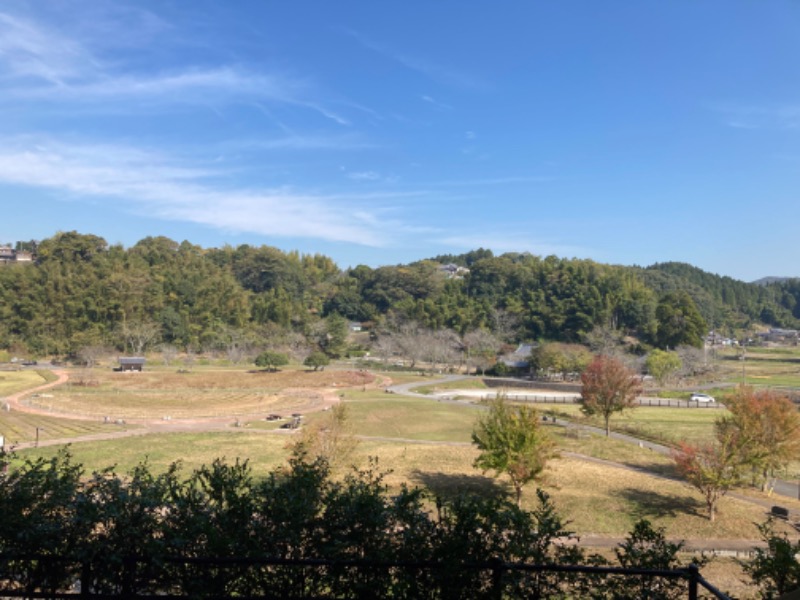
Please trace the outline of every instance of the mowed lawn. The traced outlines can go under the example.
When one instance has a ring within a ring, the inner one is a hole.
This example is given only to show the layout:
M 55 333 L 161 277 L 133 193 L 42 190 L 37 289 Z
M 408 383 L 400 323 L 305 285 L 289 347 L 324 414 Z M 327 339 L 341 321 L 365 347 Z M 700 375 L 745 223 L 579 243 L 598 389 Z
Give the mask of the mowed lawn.
M 612 415 L 610 423 L 611 430 L 638 435 L 651 440 L 661 441 L 668 445 L 676 445 L 682 441 L 690 443 L 707 442 L 713 439 L 714 422 L 719 418 L 729 413 L 723 408 L 677 408 L 641 406 Z M 575 422 L 604 428 L 604 422 L 599 417 L 587 418 L 581 413 L 579 404 L 536 404 L 536 408 L 543 413 L 565 418 Z
M 800 349 L 791 347 L 778 347 L 772 348 L 748 347 L 744 353 L 739 349 L 724 350 L 718 353 L 717 365 L 729 380 L 738 384 L 744 381 L 748 385 L 759 387 L 781 386 L 799 388 L 800 384 Z
M 352 392 L 345 395 L 351 422 L 355 433 L 364 436 L 452 442 L 470 442 L 472 428 L 482 408 L 470 405 L 457 405 L 432 399 L 409 398 L 398 395 Z
M 576 455 L 599 455 L 616 462 L 662 474 L 671 475 L 670 459 L 638 447 L 595 435 L 567 436 L 561 428 L 551 428 L 563 454 L 552 460 L 541 487 L 552 495 L 561 514 L 570 521 L 570 528 L 582 534 L 625 535 L 638 518 L 646 518 L 667 529 L 668 535 L 687 538 L 754 539 L 758 537 L 754 524 L 765 519 L 765 509 L 729 497 L 723 500 L 717 524 L 708 522 L 700 496 L 683 483 L 616 466 L 601 464 Z M 509 492 L 507 480 L 473 468 L 477 452 L 469 439 L 479 408 L 374 392 L 351 391 L 346 394 L 351 430 L 360 439 L 350 460 L 356 465 L 366 466 L 370 457 L 378 458 L 378 468 L 385 471 L 388 488 L 395 491 L 403 484 L 424 487 L 436 494 L 446 495 L 466 491 L 487 494 Z M 115 465 L 118 471 L 125 472 L 144 459 L 157 471 L 179 459 L 187 470 L 223 457 L 227 461 L 248 460 L 259 476 L 286 463 L 295 434 L 255 429 L 259 422 L 226 432 L 155 434 L 98 442 L 74 443 L 71 448 L 76 460 L 91 470 Z M 49 447 L 24 451 L 22 457 L 48 456 L 57 450 Z M 535 501 L 535 484 L 527 487 L 523 499 L 524 505 L 532 509 Z M 310 419 L 324 418 L 324 413 Z

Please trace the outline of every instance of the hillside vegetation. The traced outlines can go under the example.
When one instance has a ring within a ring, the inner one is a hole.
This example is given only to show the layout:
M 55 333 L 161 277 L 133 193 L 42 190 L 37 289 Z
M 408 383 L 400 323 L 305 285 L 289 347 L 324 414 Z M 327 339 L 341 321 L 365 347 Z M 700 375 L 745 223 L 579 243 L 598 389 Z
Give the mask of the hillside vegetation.
M 249 245 L 208 249 L 162 237 L 147 237 L 128 249 L 95 236 L 66 231 L 35 244 L 35 263 L 0 266 L 0 349 L 22 355 L 76 357 L 92 363 L 93 349 L 113 347 L 138 354 L 157 346 L 178 351 L 226 351 L 234 363 L 253 347 L 281 347 L 302 355 L 318 350 L 334 358 L 346 352 L 347 321 L 365 322 L 375 329 L 401 330 L 408 322 L 431 331 L 450 330 L 460 337 L 474 331 L 489 331 L 507 344 L 526 340 L 581 341 L 596 328 L 610 328 L 653 347 L 698 346 L 709 327 L 733 336 L 759 324 L 795 328 L 800 326 L 800 280 L 788 280 L 766 285 L 750 284 L 707 273 L 686 264 L 666 263 L 645 268 L 604 265 L 592 261 L 511 253 L 496 256 L 486 250 L 393 266 L 340 269 L 330 258 Z M 470 272 L 454 277 L 440 267 L 447 262 L 468 268 Z

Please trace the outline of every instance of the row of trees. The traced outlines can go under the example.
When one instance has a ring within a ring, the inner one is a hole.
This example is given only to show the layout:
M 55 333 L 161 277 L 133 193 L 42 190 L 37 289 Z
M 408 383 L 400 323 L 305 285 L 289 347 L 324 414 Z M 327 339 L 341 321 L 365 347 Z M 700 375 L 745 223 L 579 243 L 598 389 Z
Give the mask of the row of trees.
M 555 444 L 543 427 L 541 414 L 532 405 L 511 405 L 506 395 L 500 393 L 488 405 L 488 409 L 476 422 L 471 438 L 480 453 L 473 465 L 483 471 L 493 471 L 498 475 L 507 475 L 513 488 L 516 502 L 519 507 L 524 486 L 531 482 L 540 480 L 549 460 L 557 455 Z M 634 407 L 641 388 L 638 378 L 619 360 L 611 356 L 597 355 L 582 375 L 581 410 L 588 416 L 598 415 L 604 420 L 606 435 L 610 433 L 610 419 L 613 414 Z
M 766 391 L 756 391 L 742 387 L 725 402 L 730 412 L 715 422 L 715 443 L 700 445 L 681 444 L 673 453 L 678 473 L 704 496 L 710 521 L 716 520 L 719 502 L 729 490 L 748 481 L 766 491 L 773 485 L 775 476 L 800 454 L 800 414 L 788 399 Z M 557 455 L 555 444 L 543 428 L 541 415 L 531 406 L 510 404 L 502 393 L 489 403 L 488 409 L 476 422 L 471 438 L 479 451 L 474 467 L 510 478 L 516 505 L 520 507 L 523 487 L 532 481 L 542 481 L 548 461 Z M 772 520 L 758 526 L 766 547 L 754 549 L 754 560 L 744 567 L 765 598 L 773 598 L 800 587 L 800 544 L 791 541 L 786 534 L 775 534 Z M 613 358 L 598 356 L 586 371 L 581 409 L 587 414 L 600 414 L 605 418 L 607 436 L 609 415 L 634 406 L 637 385 L 624 366 Z M 660 538 L 645 524 L 636 524 L 642 551 L 653 559 L 665 550 L 665 539 Z M 672 597 L 668 596 L 639 595 L 635 597 Z
M 37 244 L 35 264 L 0 267 L 0 339 L 6 348 L 42 355 L 73 355 L 87 347 L 127 345 L 137 352 L 160 344 L 184 350 L 227 350 L 255 339 L 303 336 L 313 348 L 333 357 L 337 353 L 336 336 L 319 335 L 332 318 L 370 323 L 377 329 L 399 332 L 399 323 L 414 323 L 426 331 L 450 330 L 463 337 L 472 332 L 488 332 L 504 342 L 541 339 L 577 343 L 601 326 L 663 349 L 682 345 L 699 346 L 708 326 L 731 329 L 761 318 L 775 325 L 797 326 L 799 289 L 792 281 L 764 287 L 738 283 L 666 264 L 644 269 L 597 264 L 591 261 L 479 251 L 449 258 L 471 268 L 465 279 L 449 279 L 436 260 L 375 268 L 362 265 L 342 271 L 328 257 L 285 252 L 268 246 L 207 249 L 162 237 L 146 238 L 127 249 L 95 236 L 66 231 Z M 470 354 L 478 363 L 485 349 Z
M 719 500 L 730 490 L 748 481 L 766 492 L 771 492 L 778 474 L 800 455 L 800 412 L 788 398 L 768 390 L 756 390 L 742 386 L 724 400 L 728 411 L 715 421 L 713 442 L 705 444 L 682 443 L 672 452 L 679 474 L 703 495 L 710 520 L 715 521 Z M 519 504 L 523 486 L 540 477 L 548 460 L 554 455 L 553 443 L 542 429 L 539 413 L 529 406 L 511 406 L 504 396 L 500 395 L 490 405 L 487 413 L 479 419 L 473 433 L 473 441 L 481 452 L 475 465 L 485 471 L 490 470 L 509 476 Z M 606 437 L 610 435 L 610 419 L 614 414 L 635 408 L 642 389 L 639 377 L 618 359 L 608 355 L 596 355 L 581 376 L 582 388 L 580 400 L 581 411 L 588 416 L 598 416 L 604 421 Z
M 787 398 L 770 391 L 758 391 L 741 386 L 736 392 L 724 401 L 729 412 L 715 421 L 715 440 L 706 444 L 681 444 L 674 456 L 679 472 L 704 496 L 710 520 L 715 520 L 719 501 L 730 490 L 747 482 L 758 486 L 764 491 L 771 491 L 778 474 L 800 455 L 800 414 L 794 404 Z

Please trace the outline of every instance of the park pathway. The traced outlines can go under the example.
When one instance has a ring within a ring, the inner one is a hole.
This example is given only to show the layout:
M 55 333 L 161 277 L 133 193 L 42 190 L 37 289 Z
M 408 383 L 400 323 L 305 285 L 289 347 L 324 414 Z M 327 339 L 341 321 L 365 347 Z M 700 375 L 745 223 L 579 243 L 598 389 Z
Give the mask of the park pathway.
M 472 406 L 481 409 L 486 408 L 469 400 L 461 400 L 446 396 L 435 396 L 413 392 L 413 388 L 433 386 L 451 383 L 460 380 L 470 378 L 463 375 L 453 375 L 426 382 L 420 382 L 390 386 L 386 391 L 413 397 L 426 398 L 433 401 Z M 610 431 L 609 437 L 634 445 L 646 450 L 669 456 L 672 452 L 672 448 L 661 444 L 641 439 L 631 435 Z M 800 484 L 793 482 L 777 479 L 773 492 L 777 496 L 795 499 L 800 499 Z M 551 422 L 567 428 L 578 429 L 600 435 L 605 435 L 605 429 L 598 427 L 576 423 L 562 418 Z M 729 491 L 728 496 L 752 503 L 758 504 L 770 510 L 777 500 L 763 500 Z M 584 459 L 628 468 L 646 473 L 656 477 L 663 477 L 649 471 L 581 455 Z M 529 396 L 537 396 L 536 390 L 526 390 L 517 395 L 514 391 L 508 392 L 508 397 L 513 400 L 516 395 Z M 794 522 L 800 523 L 800 510 L 789 509 L 790 519 Z M 457 390 L 452 390 L 452 396 L 456 396 L 464 392 Z M 552 392 L 545 391 L 540 395 L 545 396 L 552 396 Z M 482 392 L 480 396 L 487 395 Z

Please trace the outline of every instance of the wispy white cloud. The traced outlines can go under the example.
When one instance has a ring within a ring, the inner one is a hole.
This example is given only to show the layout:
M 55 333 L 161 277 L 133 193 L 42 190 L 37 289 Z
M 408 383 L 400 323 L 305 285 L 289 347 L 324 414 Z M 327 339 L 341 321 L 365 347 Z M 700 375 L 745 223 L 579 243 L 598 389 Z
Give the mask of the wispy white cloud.
M 783 105 L 764 106 L 752 105 L 723 105 L 712 107 L 715 111 L 724 115 L 726 124 L 730 127 L 741 129 L 759 129 L 763 128 L 780 129 L 800 129 L 800 105 L 792 104 Z
M 383 44 L 378 43 L 359 32 L 351 30 L 347 32 L 363 46 L 380 54 L 396 62 L 413 71 L 420 73 L 434 81 L 463 88 L 482 88 L 486 85 L 477 78 L 472 75 L 451 67 L 444 66 L 432 60 L 393 49 Z
M 309 193 L 282 187 L 267 189 L 230 188 L 221 183 L 225 180 L 223 171 L 185 164 L 163 153 L 127 147 L 71 144 L 27 138 L 0 139 L 0 182 L 55 190 L 79 197 L 89 196 L 99 200 L 123 197 L 132 210 L 160 218 L 197 223 L 225 230 L 283 237 L 303 237 L 373 246 L 385 245 L 392 237 L 389 231 L 375 227 L 383 221 L 379 215 L 380 209 L 365 209 L 357 198 Z
M 305 108 L 343 126 L 350 125 L 350 121 L 318 99 L 320 93 L 307 81 L 272 72 L 254 71 L 242 65 L 204 66 L 185 66 L 145 74 L 138 72 L 131 66 L 101 59 L 88 47 L 74 39 L 41 23 L 0 12 L 0 74 L 5 80 L 2 101 L 36 100 L 62 107 L 66 102 L 84 106 L 91 102 L 95 111 L 106 105 L 113 113 L 120 110 L 119 102 L 129 102 L 128 107 L 142 107 L 138 103 L 144 100 L 151 104 L 192 104 L 205 106 L 213 102 L 250 103 L 254 102 L 279 103 Z
M 467 186 L 471 187 L 478 186 L 484 186 L 507 185 L 523 183 L 541 183 L 551 181 L 553 177 L 539 176 L 509 176 L 505 177 L 500 177 L 477 179 L 448 180 L 429 182 L 424 184 L 429 187 L 458 187 Z
M 374 171 L 363 171 L 359 172 L 347 172 L 347 178 L 357 181 L 377 181 L 381 179 L 381 175 Z
M 357 135 L 305 135 L 293 133 L 282 137 L 255 139 L 237 140 L 222 144 L 226 148 L 235 148 L 245 150 L 335 150 L 346 151 L 370 149 L 378 147 L 375 143 L 368 141 Z
M 420 98 L 425 102 L 439 109 L 444 110 L 452 110 L 452 106 L 436 100 L 428 95 L 422 95 Z
M 40 79 L 55 85 L 61 85 L 66 81 L 80 77 L 97 66 L 97 61 L 83 45 L 51 29 L 47 29 L 32 21 L 3 12 L 0 12 L 0 72 L 7 78 L 11 77 Z

